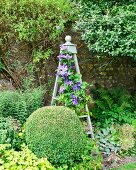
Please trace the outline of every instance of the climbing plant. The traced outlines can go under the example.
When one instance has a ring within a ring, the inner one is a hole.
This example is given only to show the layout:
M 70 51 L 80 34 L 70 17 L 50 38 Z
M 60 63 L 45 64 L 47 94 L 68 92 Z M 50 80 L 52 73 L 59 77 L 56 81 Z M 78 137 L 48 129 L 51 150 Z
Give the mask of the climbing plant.
M 60 61 L 60 64 L 57 69 L 57 73 L 59 76 L 59 82 L 60 86 L 59 95 L 58 101 L 66 106 L 71 108 L 75 110 L 78 114 L 82 114 L 84 111 L 86 105 L 91 99 L 90 95 L 87 95 L 86 92 L 89 85 L 88 83 L 84 81 L 85 82 L 81 83 L 80 78 L 81 75 L 76 73 L 75 70 L 74 57 L 73 59 L 74 54 L 68 51 L 67 46 L 61 46 L 60 54 L 58 57 Z

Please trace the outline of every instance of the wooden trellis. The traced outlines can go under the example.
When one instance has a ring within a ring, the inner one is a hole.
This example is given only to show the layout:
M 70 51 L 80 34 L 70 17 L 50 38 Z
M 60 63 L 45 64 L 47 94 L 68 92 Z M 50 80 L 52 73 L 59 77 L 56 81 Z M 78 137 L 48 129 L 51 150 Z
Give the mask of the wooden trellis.
M 71 43 L 71 38 L 70 36 L 66 36 L 65 38 L 66 42 L 67 43 L 63 44 L 63 46 L 67 46 L 67 50 L 75 55 L 73 55 L 73 56 L 75 64 L 76 73 L 81 75 L 80 72 L 79 66 L 77 58 L 77 54 L 76 56 L 77 52 L 76 45 Z M 89 111 L 87 104 L 85 107 L 85 112 L 86 110 L 87 114 L 79 117 L 81 119 L 86 119 L 88 128 L 87 134 L 90 135 L 91 135 L 92 138 L 94 138 L 92 126 L 91 120 L 89 114 L 88 115 Z M 59 74 L 56 74 L 56 76 L 54 88 L 51 102 L 51 105 L 55 105 L 55 101 L 57 100 L 57 93 L 59 89 L 58 88 L 58 84 Z M 82 80 L 80 75 L 80 83 L 82 83 Z M 59 62 L 59 67 L 60 65 L 60 60 Z

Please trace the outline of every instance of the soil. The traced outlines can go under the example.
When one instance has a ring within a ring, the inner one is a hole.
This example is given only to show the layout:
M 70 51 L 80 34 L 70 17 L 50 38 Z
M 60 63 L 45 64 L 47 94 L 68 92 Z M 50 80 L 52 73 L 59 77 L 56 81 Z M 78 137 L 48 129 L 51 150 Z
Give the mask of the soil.
M 122 158 L 115 154 L 111 154 L 111 155 L 105 158 L 104 157 L 103 164 L 103 170 L 108 170 L 112 168 L 116 168 L 122 165 L 134 162 L 136 162 L 136 158 L 134 157 L 128 157 Z

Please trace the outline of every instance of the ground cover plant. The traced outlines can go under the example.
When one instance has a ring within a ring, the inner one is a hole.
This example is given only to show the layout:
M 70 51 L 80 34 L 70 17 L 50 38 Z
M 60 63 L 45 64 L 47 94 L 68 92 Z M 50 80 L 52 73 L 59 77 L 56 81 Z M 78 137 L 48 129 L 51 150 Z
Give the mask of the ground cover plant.
M 52 170 L 54 169 L 52 165 L 50 164 L 46 158 L 39 159 L 29 150 L 27 146 L 23 145 L 21 147 L 21 151 L 15 151 L 15 150 L 10 148 L 10 145 L 6 144 L 0 144 L 0 169 L 3 170 L 22 170 L 20 169 L 29 170 Z

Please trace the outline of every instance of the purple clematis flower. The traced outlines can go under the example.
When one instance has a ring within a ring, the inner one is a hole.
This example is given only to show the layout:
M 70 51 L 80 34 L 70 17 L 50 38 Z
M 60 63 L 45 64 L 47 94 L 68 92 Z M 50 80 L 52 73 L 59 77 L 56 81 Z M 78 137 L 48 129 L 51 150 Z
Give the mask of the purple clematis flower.
M 62 59 L 66 57 L 64 54 L 61 54 L 57 57 L 60 59 Z
M 65 82 L 66 85 L 72 85 L 73 83 L 73 81 L 66 79 Z
M 72 103 L 76 106 L 79 104 L 76 98 L 72 100 Z
M 61 86 L 59 92 L 60 93 L 64 93 L 65 89 L 66 90 L 64 86 Z
M 77 84 L 76 84 L 78 89 L 80 90 L 81 86 L 81 82 L 77 82 Z
M 81 84 L 82 83 L 78 82 L 72 87 L 73 91 L 80 90 L 81 88 Z
M 60 59 L 67 59 L 68 60 L 72 58 L 72 56 L 68 54 L 64 55 L 65 54 L 61 54 L 57 57 Z
M 68 67 L 65 63 L 65 65 L 62 65 L 58 66 L 58 74 L 64 76 L 62 75 L 68 74 Z
M 73 69 L 75 69 L 75 65 L 73 64 L 71 64 L 70 68 Z
M 77 98 L 74 94 L 71 94 L 72 102 L 76 107 L 78 104 L 79 104 Z
M 67 50 L 68 47 L 63 45 L 61 45 L 60 48 L 60 50 Z
M 78 89 L 77 86 L 78 85 L 74 85 L 72 88 L 74 92 L 75 91 Z
M 76 96 L 72 93 L 70 96 L 72 99 L 76 98 Z
M 68 54 L 66 54 L 66 59 L 68 59 L 68 60 L 72 58 L 72 56 Z

